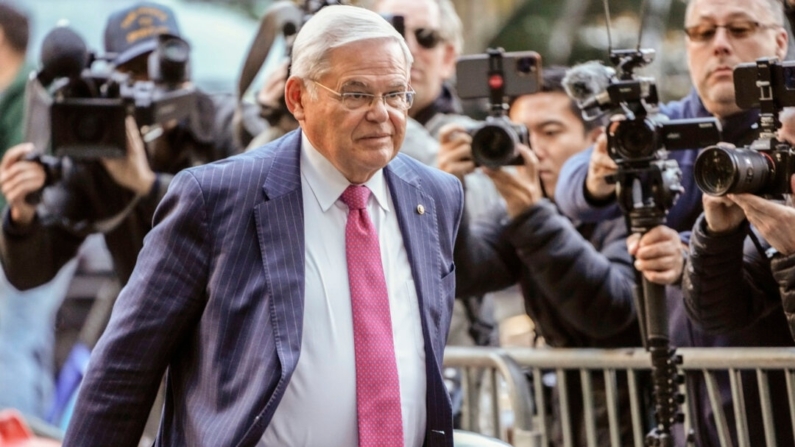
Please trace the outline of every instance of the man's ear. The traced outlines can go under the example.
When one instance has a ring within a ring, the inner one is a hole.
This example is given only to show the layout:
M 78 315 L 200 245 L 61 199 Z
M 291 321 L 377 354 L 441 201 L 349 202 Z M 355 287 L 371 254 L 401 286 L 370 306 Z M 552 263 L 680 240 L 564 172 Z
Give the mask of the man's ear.
M 457 58 L 456 52 L 452 43 L 443 43 L 444 47 L 444 51 L 442 55 L 442 76 L 444 80 L 448 80 L 455 75 L 455 70 Z
M 789 38 L 788 33 L 783 27 L 777 31 L 776 36 L 776 55 L 779 60 L 783 61 L 786 57 L 787 52 L 788 48 L 788 40 Z
M 287 81 L 285 87 L 285 102 L 288 109 L 293 115 L 297 121 L 301 122 L 304 118 L 304 108 L 303 104 L 304 94 L 304 86 L 303 82 L 300 78 L 290 77 Z

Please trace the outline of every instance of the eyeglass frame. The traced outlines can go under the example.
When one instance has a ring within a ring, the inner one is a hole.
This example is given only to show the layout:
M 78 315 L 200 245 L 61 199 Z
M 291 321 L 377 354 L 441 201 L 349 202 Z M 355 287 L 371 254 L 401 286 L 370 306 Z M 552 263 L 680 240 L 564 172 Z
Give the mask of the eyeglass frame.
M 307 79 L 330 93 L 336 95 L 336 99 L 348 110 L 352 111 L 363 110 L 370 110 L 376 102 L 376 98 L 380 98 L 380 99 L 384 106 L 392 110 L 406 111 L 410 109 L 413 105 L 416 92 L 412 90 L 406 90 L 398 92 L 382 93 L 377 94 L 360 92 L 339 92 L 328 87 L 313 79 Z M 344 98 L 351 97 L 351 95 L 357 95 L 366 97 L 370 97 L 370 102 L 365 106 L 355 108 L 351 108 L 345 104 Z M 404 108 L 395 108 L 387 103 L 387 97 L 391 95 L 399 95 L 397 94 L 406 95 L 407 99 L 407 106 Z
M 723 27 L 730 36 L 735 39 L 743 39 L 751 36 L 761 30 L 780 27 L 781 25 L 773 23 L 769 24 L 765 24 L 752 20 L 735 20 L 729 23 L 721 25 L 715 24 L 713 26 L 713 34 L 707 38 L 700 38 L 694 39 L 691 34 L 691 30 L 702 25 L 694 25 L 684 28 L 684 32 L 691 41 L 695 43 L 706 43 L 714 39 L 718 29 Z M 754 25 L 747 36 L 735 36 L 730 27 L 739 22 L 751 24 Z

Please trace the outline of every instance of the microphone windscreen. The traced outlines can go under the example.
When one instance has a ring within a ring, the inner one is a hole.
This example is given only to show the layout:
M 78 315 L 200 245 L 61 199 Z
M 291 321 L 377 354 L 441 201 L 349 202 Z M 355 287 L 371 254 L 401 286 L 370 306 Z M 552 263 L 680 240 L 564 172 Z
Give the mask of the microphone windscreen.
M 611 79 L 615 73 L 614 69 L 606 66 L 597 61 L 592 61 L 577 65 L 568 70 L 562 81 L 564 88 L 569 96 L 581 104 L 585 103 L 595 96 L 605 91 L 610 84 Z
M 56 27 L 48 33 L 43 42 L 41 50 L 41 69 L 38 76 L 41 83 L 46 86 L 50 84 L 54 79 L 64 77 L 75 78 L 79 77 L 82 71 L 87 65 L 89 57 L 85 42 L 75 31 L 67 27 Z

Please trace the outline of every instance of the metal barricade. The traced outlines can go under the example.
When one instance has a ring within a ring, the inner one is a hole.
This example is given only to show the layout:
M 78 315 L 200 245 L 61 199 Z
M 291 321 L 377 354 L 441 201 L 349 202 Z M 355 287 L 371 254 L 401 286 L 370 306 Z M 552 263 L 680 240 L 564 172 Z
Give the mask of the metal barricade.
M 541 447 L 541 433 L 533 427 L 534 416 L 533 401 L 527 379 L 520 367 L 503 350 L 494 348 L 474 348 L 448 347 L 445 351 L 444 366 L 461 368 L 463 372 L 464 396 L 464 405 L 462 411 L 462 429 L 479 433 L 479 392 L 471 385 L 478 381 L 473 379 L 475 375 L 485 372 L 491 384 L 491 404 L 495 437 L 511 442 L 515 447 Z M 510 435 L 506 435 L 502 429 L 499 415 L 498 382 L 501 378 L 506 383 L 510 405 L 515 417 Z
M 650 356 L 643 348 L 633 348 L 608 350 L 592 349 L 560 349 L 448 347 L 445 353 L 445 365 L 463 368 L 471 373 L 478 368 L 486 369 L 492 380 L 492 409 L 498 409 L 493 371 L 497 371 L 507 379 L 511 405 L 515 413 L 515 432 L 533 434 L 527 438 L 517 437 L 512 440 L 515 446 L 538 445 L 549 446 L 551 414 L 547 414 L 543 381 L 544 372 L 554 372 L 561 401 L 559 418 L 564 447 L 577 445 L 572 433 L 571 415 L 567 403 L 570 392 L 582 395 L 587 446 L 597 446 L 594 413 L 593 377 L 596 372 L 603 378 L 606 395 L 607 415 L 610 445 L 620 447 L 618 396 L 617 373 L 625 374 L 629 397 L 633 443 L 637 447 L 642 447 L 648 427 L 647 420 L 648 410 L 640 401 L 639 374 L 651 369 Z M 720 400 L 716 374 L 725 372 L 729 375 L 738 447 L 750 446 L 741 371 L 754 371 L 759 392 L 763 426 L 767 447 L 776 446 L 775 434 L 777 430 L 791 430 L 795 437 L 795 348 L 680 348 L 676 351 L 684 359 L 679 371 L 700 375 L 705 382 L 721 446 L 731 447 L 730 429 Z M 771 371 L 783 371 L 786 379 L 790 420 L 789 427 L 775 426 L 768 382 Z M 465 387 L 464 418 L 465 429 L 478 432 L 477 405 L 476 391 L 467 389 L 471 381 L 464 380 Z M 578 371 L 582 390 L 570 390 L 566 378 L 566 371 Z M 692 417 L 688 404 L 681 407 L 685 413 L 684 432 L 689 432 Z M 526 380 L 524 370 L 530 375 L 533 389 L 532 393 Z M 688 401 L 686 385 L 682 384 L 680 390 Z M 500 423 L 498 415 L 492 415 L 496 428 Z

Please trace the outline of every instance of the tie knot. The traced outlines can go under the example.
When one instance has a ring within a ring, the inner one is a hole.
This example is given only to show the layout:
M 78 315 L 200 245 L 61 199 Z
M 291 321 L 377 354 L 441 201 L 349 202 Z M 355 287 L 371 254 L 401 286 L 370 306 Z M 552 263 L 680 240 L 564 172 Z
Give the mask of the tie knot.
M 352 210 L 355 209 L 363 209 L 365 208 L 371 191 L 366 187 L 362 185 L 349 185 L 341 196 L 341 200 Z

